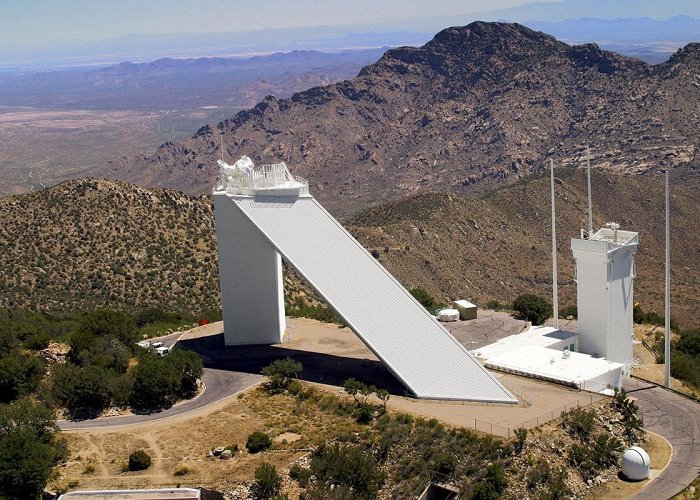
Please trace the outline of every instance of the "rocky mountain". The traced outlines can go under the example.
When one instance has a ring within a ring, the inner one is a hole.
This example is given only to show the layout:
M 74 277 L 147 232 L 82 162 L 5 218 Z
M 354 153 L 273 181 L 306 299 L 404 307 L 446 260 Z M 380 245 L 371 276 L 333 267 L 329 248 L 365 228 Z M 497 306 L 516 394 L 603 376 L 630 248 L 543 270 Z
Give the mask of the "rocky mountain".
M 572 46 L 517 24 L 479 22 L 443 30 L 424 46 L 390 49 L 378 62 L 364 68 L 355 79 L 300 92 L 285 100 L 269 96 L 255 107 L 219 124 L 225 133 L 227 159 L 245 154 L 264 162 L 286 161 L 295 173 L 309 179 L 316 196 L 337 215 L 348 215 L 368 206 L 423 191 L 462 193 L 488 190 L 499 184 L 515 182 L 540 170 L 547 158 L 554 157 L 559 164 L 574 165 L 581 159 L 584 144 L 591 144 L 595 167 L 625 173 L 647 173 L 661 167 L 697 171 L 700 164 L 697 153 L 700 122 L 700 44 L 688 44 L 666 62 L 655 66 L 599 49 L 595 44 Z M 204 126 L 190 140 L 163 144 L 154 154 L 115 160 L 94 173 L 145 185 L 172 187 L 194 193 L 208 192 L 216 180 L 219 137 L 217 125 Z
M 63 182 L 58 186 L 30 194 L 0 198 L 0 307 L 25 307 L 70 310 L 103 307 L 133 309 L 152 306 L 195 314 L 220 306 L 212 203 L 210 196 L 190 196 L 170 190 L 150 190 L 115 181 L 86 179 Z M 372 207 L 347 222 L 346 226 L 407 288 L 423 287 L 443 302 L 465 297 L 483 305 L 488 299 L 506 303 L 526 291 L 548 296 L 551 292 L 548 178 L 534 178 L 478 197 L 427 193 Z M 624 229 L 639 230 L 642 245 L 638 255 L 635 297 L 645 310 L 663 311 L 663 185 L 659 176 L 623 176 L 594 171 L 593 181 L 596 228 L 611 219 L 620 223 Z M 700 306 L 700 244 L 695 236 L 700 229 L 696 212 L 700 179 L 690 176 L 673 178 L 673 316 L 686 326 L 699 325 L 696 312 Z M 570 241 L 586 223 L 585 181 L 580 169 L 560 169 L 557 174 L 558 245 L 561 307 L 576 304 Z M 316 305 L 314 294 L 289 271 L 284 283 L 288 299 L 302 298 L 306 304 Z

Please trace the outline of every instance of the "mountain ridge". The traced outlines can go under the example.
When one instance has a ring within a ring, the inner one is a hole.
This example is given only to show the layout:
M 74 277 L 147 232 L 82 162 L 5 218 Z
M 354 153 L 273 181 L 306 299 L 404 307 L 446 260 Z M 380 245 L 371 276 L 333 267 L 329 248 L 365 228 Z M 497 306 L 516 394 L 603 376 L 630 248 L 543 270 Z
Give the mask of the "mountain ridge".
M 481 192 L 539 171 L 550 156 L 569 166 L 580 161 L 586 143 L 592 144 L 595 166 L 625 173 L 646 173 L 664 166 L 698 169 L 696 129 L 700 128 L 700 68 L 694 43 L 679 50 L 670 61 L 654 66 L 604 50 L 593 44 L 572 46 L 518 24 L 478 22 L 442 31 L 423 47 L 390 49 L 375 63 L 362 69 L 355 79 L 300 92 L 285 100 L 269 96 L 254 107 L 216 125 L 203 126 L 191 139 L 159 148 L 153 155 L 114 161 L 93 173 L 151 186 L 165 186 L 197 193 L 209 192 L 216 179 L 219 138 L 217 128 L 224 130 L 227 159 L 249 154 L 256 162 L 284 161 L 318 189 L 318 198 L 337 215 L 349 215 L 368 206 L 429 189 L 456 193 Z
M 151 190 L 118 181 L 82 179 L 68 181 L 35 193 L 0 198 L 0 307 L 71 311 L 105 307 L 129 310 L 151 307 L 197 315 L 220 306 L 213 206 L 211 196 L 190 196 L 170 190 Z M 406 288 L 422 287 L 443 303 L 465 298 L 481 305 L 492 299 L 507 304 L 524 291 L 551 297 L 551 243 L 549 229 L 549 179 L 545 176 L 534 176 L 515 185 L 502 187 L 480 197 L 425 192 L 369 208 L 343 224 Z M 664 311 L 664 235 L 663 178 L 656 176 L 624 176 L 593 170 L 594 227 L 616 220 L 623 229 L 640 232 L 640 249 L 636 259 L 635 299 L 646 310 Z M 672 177 L 672 315 L 684 327 L 698 326 L 696 311 L 700 305 L 700 244 L 695 236 L 700 230 L 700 219 L 696 216 L 700 177 Z M 556 188 L 560 308 L 576 304 L 575 287 L 570 241 L 586 223 L 586 181 L 581 169 L 558 169 Z M 284 281 L 287 304 L 317 305 L 319 298 L 287 268 Z

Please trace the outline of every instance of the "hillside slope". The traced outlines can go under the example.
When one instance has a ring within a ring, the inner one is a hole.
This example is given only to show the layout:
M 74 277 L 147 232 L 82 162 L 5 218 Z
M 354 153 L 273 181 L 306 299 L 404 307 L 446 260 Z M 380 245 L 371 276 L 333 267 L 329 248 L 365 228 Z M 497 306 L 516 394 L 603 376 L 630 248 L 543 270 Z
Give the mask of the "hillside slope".
M 445 29 L 421 48 L 405 47 L 388 51 L 378 62 L 363 69 L 355 79 L 300 92 L 285 100 L 270 96 L 254 107 L 218 125 L 225 131 L 226 156 L 231 159 L 246 154 L 261 162 L 287 161 L 295 173 L 309 179 L 320 200 L 338 215 L 348 215 L 368 206 L 426 190 L 463 193 L 515 181 L 539 170 L 550 154 L 570 165 L 579 160 L 586 142 L 592 145 L 596 165 L 619 172 L 642 173 L 664 166 L 695 168 L 700 165 L 697 154 L 700 119 L 700 44 L 688 44 L 665 63 L 655 66 L 599 49 L 596 45 L 571 46 L 517 24 L 475 22 L 467 26 Z M 207 192 L 216 181 L 219 135 L 216 126 L 204 126 L 190 140 L 162 145 L 153 155 L 123 158 L 96 170 L 96 174 L 148 185 L 173 187 L 195 193 Z
M 37 193 L 0 198 L 0 307 L 37 307 L 55 310 L 92 308 L 96 306 L 129 309 L 151 306 L 197 314 L 220 306 L 212 203 L 210 197 L 194 197 L 167 190 L 149 190 L 120 182 L 87 179 L 66 182 Z M 509 301 L 526 290 L 546 296 L 551 293 L 549 217 L 549 184 L 547 178 L 535 178 L 479 198 L 427 193 L 371 208 L 349 221 L 346 227 L 408 288 L 421 286 L 444 301 L 465 297 L 483 305 L 487 300 Z M 613 220 L 640 232 L 641 246 L 637 261 L 636 298 L 645 310 L 663 311 L 663 197 L 661 177 L 621 176 L 594 171 L 595 226 Z M 700 244 L 695 237 L 700 229 L 696 213 L 700 179 L 678 177 L 673 179 L 673 315 L 684 325 L 699 325 L 696 312 L 700 306 Z M 575 304 L 575 289 L 569 239 L 586 224 L 585 181 L 580 171 L 569 169 L 558 172 L 557 199 L 561 306 Z M 290 272 L 284 280 L 288 299 L 302 297 L 310 304 L 316 304 L 312 293 Z

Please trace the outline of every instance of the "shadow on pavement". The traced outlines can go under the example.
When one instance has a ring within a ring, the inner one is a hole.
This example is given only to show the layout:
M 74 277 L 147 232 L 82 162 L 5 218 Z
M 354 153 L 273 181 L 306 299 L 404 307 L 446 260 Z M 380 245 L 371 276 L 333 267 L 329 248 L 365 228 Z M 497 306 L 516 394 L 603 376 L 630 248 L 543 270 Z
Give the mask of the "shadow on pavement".
M 380 361 L 352 358 L 286 348 L 282 346 L 256 345 L 242 346 L 225 346 L 223 333 L 192 339 L 184 339 L 179 342 L 180 346 L 196 352 L 202 356 L 205 367 L 217 369 L 257 374 L 274 360 L 289 357 L 302 363 L 303 367 L 302 379 L 311 382 L 342 386 L 345 380 L 352 377 L 370 385 L 386 389 L 393 395 L 408 395 L 407 390 Z

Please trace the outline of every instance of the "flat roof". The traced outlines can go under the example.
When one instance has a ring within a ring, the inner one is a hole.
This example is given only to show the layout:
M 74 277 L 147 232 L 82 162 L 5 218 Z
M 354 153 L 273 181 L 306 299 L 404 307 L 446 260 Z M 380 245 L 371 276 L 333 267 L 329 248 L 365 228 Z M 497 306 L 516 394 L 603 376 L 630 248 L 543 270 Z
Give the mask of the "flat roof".
M 568 332 L 551 327 L 541 326 L 535 326 L 524 332 L 518 334 L 505 337 L 493 343 L 473 351 L 477 358 L 482 359 L 490 359 L 503 353 L 529 346 L 537 346 L 545 348 L 569 339 L 574 341 L 577 336 L 575 332 Z
M 578 385 L 608 372 L 621 369 L 624 365 L 620 363 L 611 362 L 603 358 L 594 358 L 589 355 L 577 352 L 568 352 L 568 359 L 564 355 L 564 351 L 533 345 L 531 346 L 522 346 L 517 349 L 507 351 L 491 357 L 485 362 L 486 366 L 531 374 L 542 377 Z
M 472 308 L 477 307 L 476 305 L 472 303 L 465 300 L 457 300 L 453 301 L 453 303 L 461 307 L 468 308 Z

